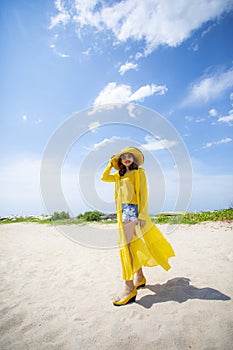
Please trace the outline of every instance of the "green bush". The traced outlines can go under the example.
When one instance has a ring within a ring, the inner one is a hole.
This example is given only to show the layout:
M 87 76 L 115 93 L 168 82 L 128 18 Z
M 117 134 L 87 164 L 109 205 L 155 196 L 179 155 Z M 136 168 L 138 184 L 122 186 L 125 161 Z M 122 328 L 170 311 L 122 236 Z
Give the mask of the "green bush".
M 88 211 L 83 214 L 79 214 L 77 217 L 77 219 L 82 219 L 89 222 L 94 221 L 100 221 L 100 217 L 104 214 L 103 213 L 96 211 Z
M 84 214 L 78 214 L 77 217 L 77 219 L 84 219 Z
M 70 217 L 70 216 L 68 212 L 62 211 L 63 212 L 58 213 L 60 212 L 54 212 L 54 214 L 53 214 L 51 219 L 55 221 L 58 220 L 62 220 L 71 218 Z
M 228 208 L 230 209 L 226 209 L 214 211 L 209 211 L 197 213 L 187 213 L 183 215 L 178 215 L 174 216 L 164 215 L 154 218 L 153 219 L 154 222 L 160 224 L 168 223 L 171 224 L 196 224 L 201 222 L 210 221 L 232 221 L 233 219 L 233 208 Z

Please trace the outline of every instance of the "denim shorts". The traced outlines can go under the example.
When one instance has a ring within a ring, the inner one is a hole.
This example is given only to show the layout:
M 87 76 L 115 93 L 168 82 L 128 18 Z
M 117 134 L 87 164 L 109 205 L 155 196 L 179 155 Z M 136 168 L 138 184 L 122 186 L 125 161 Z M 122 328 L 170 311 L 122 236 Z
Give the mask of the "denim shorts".
M 135 221 L 137 222 L 138 220 L 138 208 L 137 204 L 122 204 L 122 222 Z

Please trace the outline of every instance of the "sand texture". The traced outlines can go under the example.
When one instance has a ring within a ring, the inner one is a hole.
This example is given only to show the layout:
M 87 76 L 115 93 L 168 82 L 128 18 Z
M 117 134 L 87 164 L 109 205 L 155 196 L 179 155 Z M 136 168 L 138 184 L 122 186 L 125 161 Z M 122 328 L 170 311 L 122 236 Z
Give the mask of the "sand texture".
M 97 249 L 83 246 L 64 236 L 53 226 L 28 223 L 15 223 L 0 226 L 0 251 L 1 255 L 0 270 L 1 283 L 0 288 L 0 311 L 1 317 L 0 332 L 0 350 L 36 350 L 119 349 L 148 350 L 152 349 L 165 350 L 175 349 L 210 350 L 232 350 L 233 338 L 233 233 L 232 223 L 207 223 L 191 226 L 181 225 L 170 234 L 165 236 L 172 245 L 177 255 L 169 261 L 173 267 L 167 272 L 158 267 L 144 269 L 147 280 L 146 288 L 138 290 L 136 302 L 126 306 L 114 307 L 111 302 L 111 298 L 119 293 L 122 287 L 120 264 L 117 249 Z M 87 225 L 82 234 L 92 237 L 89 231 L 93 229 L 97 238 L 102 228 L 98 225 Z M 166 232 L 166 225 L 158 225 L 162 232 Z M 81 228 L 74 226 L 73 231 L 78 233 Z M 110 230 L 117 232 L 114 224 Z M 109 230 L 105 227 L 105 235 Z

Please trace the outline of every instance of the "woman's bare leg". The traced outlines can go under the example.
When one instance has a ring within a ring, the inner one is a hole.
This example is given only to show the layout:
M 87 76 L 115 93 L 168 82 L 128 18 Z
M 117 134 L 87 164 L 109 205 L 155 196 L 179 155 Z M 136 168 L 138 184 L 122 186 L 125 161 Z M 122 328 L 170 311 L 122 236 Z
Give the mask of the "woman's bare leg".
M 132 256 L 130 248 L 130 244 L 132 240 L 135 230 L 136 223 L 134 222 L 136 221 L 128 221 L 123 223 L 124 231 L 129 252 L 130 256 L 131 264 L 133 268 L 133 263 Z
M 132 240 L 135 230 L 136 223 L 133 221 L 123 222 L 124 231 L 129 252 L 130 257 L 130 261 L 133 268 L 133 261 L 131 252 L 130 247 L 130 243 Z M 134 288 L 134 284 L 133 280 L 128 280 L 124 281 L 124 289 L 122 294 L 121 295 L 121 299 L 125 298 L 126 297 L 132 292 Z
M 134 282 L 135 286 L 136 284 L 141 282 L 144 276 L 142 268 L 141 268 L 136 272 Z

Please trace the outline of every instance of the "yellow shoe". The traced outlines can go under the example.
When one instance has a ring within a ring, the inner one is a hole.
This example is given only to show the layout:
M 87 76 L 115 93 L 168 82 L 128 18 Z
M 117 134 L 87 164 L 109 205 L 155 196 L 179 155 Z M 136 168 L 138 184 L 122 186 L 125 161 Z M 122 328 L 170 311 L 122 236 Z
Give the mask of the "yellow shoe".
M 137 293 L 137 289 L 135 287 L 132 292 L 126 297 L 124 299 L 120 299 L 120 297 L 117 298 L 112 300 L 112 301 L 115 306 L 119 306 L 128 304 L 134 302 L 135 302 Z
M 139 282 L 136 284 L 135 283 L 135 287 L 136 289 L 140 288 L 145 287 L 146 283 L 146 279 L 143 275 L 143 279 Z

